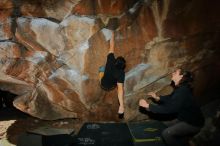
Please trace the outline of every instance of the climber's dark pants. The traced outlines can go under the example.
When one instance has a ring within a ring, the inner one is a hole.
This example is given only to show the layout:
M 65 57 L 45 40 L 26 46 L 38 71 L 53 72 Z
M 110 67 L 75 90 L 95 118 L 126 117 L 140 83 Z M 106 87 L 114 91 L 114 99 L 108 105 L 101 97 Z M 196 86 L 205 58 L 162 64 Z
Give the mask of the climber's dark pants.
M 169 123 L 165 123 L 168 127 L 162 133 L 162 137 L 167 145 L 168 146 L 189 146 L 189 137 L 191 137 L 198 133 L 200 131 L 200 127 L 196 127 L 189 124 L 188 123 L 176 120 Z

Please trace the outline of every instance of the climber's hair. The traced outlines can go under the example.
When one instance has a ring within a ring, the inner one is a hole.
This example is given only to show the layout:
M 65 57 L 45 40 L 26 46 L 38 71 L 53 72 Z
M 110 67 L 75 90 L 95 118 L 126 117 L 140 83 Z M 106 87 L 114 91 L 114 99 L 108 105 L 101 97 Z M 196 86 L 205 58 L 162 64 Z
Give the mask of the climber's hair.
M 190 89 L 193 90 L 193 86 L 192 83 L 194 79 L 194 75 L 192 74 L 193 73 L 182 68 L 178 68 L 177 67 L 177 71 L 179 69 L 180 71 L 180 75 L 184 75 L 183 76 L 178 85 L 177 84 L 176 86 L 174 81 L 171 81 L 170 86 L 174 88 L 177 88 L 182 85 L 187 84 Z
M 120 56 L 116 58 L 115 65 L 117 69 L 122 69 L 123 71 L 126 67 L 126 63 L 125 59 L 121 56 Z
M 180 68 L 180 75 L 183 75 L 183 77 L 180 81 L 180 84 L 184 83 L 191 84 L 193 82 L 194 78 L 192 72 L 185 70 Z

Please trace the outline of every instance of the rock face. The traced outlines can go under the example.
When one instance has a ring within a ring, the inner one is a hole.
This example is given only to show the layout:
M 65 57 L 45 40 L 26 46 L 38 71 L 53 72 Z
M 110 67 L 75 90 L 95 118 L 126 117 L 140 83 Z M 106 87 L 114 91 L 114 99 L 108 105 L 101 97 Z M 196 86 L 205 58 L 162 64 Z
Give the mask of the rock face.
M 190 1 L 180 0 L 176 1 L 172 0 L 107 0 L 103 1 L 97 0 L 65 0 L 61 1 L 57 0 L 1 0 L 0 5 L 0 90 L 5 90 L 18 95 L 14 102 L 14 106 L 22 111 L 31 115 L 42 119 L 51 120 L 65 118 L 81 118 L 87 120 L 117 120 L 117 111 L 118 105 L 116 89 L 110 92 L 105 92 L 99 87 L 98 72 L 98 68 L 105 63 L 111 36 L 111 30 L 115 29 L 115 39 L 116 45 L 115 52 L 116 56 L 124 56 L 127 61 L 125 89 L 126 120 L 131 120 L 140 119 L 142 115 L 138 111 L 138 100 L 146 95 L 147 91 L 155 90 L 164 95 L 168 91 L 165 87 L 169 84 L 169 73 L 178 67 L 184 67 L 194 72 L 196 76 L 195 89 L 197 97 L 209 88 L 216 86 L 220 80 L 218 74 L 220 73 L 218 60 L 220 43 L 220 30 L 219 1 L 215 0 L 211 3 L 206 0 L 200 0 Z M 197 98 L 197 101 L 201 104 L 209 100 Z

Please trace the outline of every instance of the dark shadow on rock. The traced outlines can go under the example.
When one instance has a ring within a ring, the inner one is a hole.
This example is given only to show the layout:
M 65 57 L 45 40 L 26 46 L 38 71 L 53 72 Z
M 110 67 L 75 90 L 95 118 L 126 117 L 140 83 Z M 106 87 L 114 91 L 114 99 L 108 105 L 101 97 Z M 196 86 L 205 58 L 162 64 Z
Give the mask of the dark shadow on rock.
M 0 110 L 4 108 L 4 107 L 9 108 L 13 108 L 13 102 L 14 98 L 18 95 L 16 95 L 7 91 L 0 90 Z
M 28 121 L 24 119 L 19 119 L 21 120 L 17 120 L 9 127 L 8 128 L 6 133 L 7 133 L 6 137 L 9 142 L 16 145 L 18 140 L 18 137 L 24 133 L 25 133 L 25 132 L 28 128 L 32 126 L 30 121 Z
M 12 0 L 14 6 L 13 7 L 13 11 L 11 16 L 12 20 L 11 29 L 12 35 L 13 35 L 11 39 L 13 40 L 11 41 L 16 41 L 15 33 L 17 28 L 17 24 L 16 20 L 20 15 L 21 17 L 20 5 L 21 7 L 21 0 Z
M 0 110 L 0 115 L 1 115 L 0 117 L 0 121 L 12 120 L 23 119 L 29 117 L 29 115 L 25 113 L 20 111 L 17 109 L 13 107 L 11 108 L 4 108 Z
M 13 101 L 17 95 L 14 94 L 7 91 L 0 90 L 0 116 L 1 114 L 0 119 L 0 121 L 7 120 L 13 120 L 21 118 L 25 118 L 29 116 L 25 113 L 17 109 L 13 106 Z

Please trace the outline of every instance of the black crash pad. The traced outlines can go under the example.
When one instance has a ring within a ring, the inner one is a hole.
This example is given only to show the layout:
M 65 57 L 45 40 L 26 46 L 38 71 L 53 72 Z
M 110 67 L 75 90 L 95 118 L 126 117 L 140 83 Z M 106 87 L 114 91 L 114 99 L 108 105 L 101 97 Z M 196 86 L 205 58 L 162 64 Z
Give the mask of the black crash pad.
M 130 133 L 129 129 L 126 123 L 85 123 L 80 130 L 77 136 L 76 140 L 77 140 L 75 144 L 74 142 L 74 146 L 85 146 L 83 145 L 92 146 L 134 146 L 133 143 L 132 137 Z
M 134 143 L 135 146 L 165 146 L 161 137 L 161 131 L 167 127 L 161 122 L 157 121 L 147 121 L 145 122 L 129 123 L 128 125 L 132 135 Z
M 18 141 L 17 146 L 69 146 L 73 144 L 74 142 L 74 138 L 76 137 L 67 134 L 63 134 L 47 136 L 36 134 L 30 133 L 26 132 L 28 133 L 24 133 L 18 137 Z

